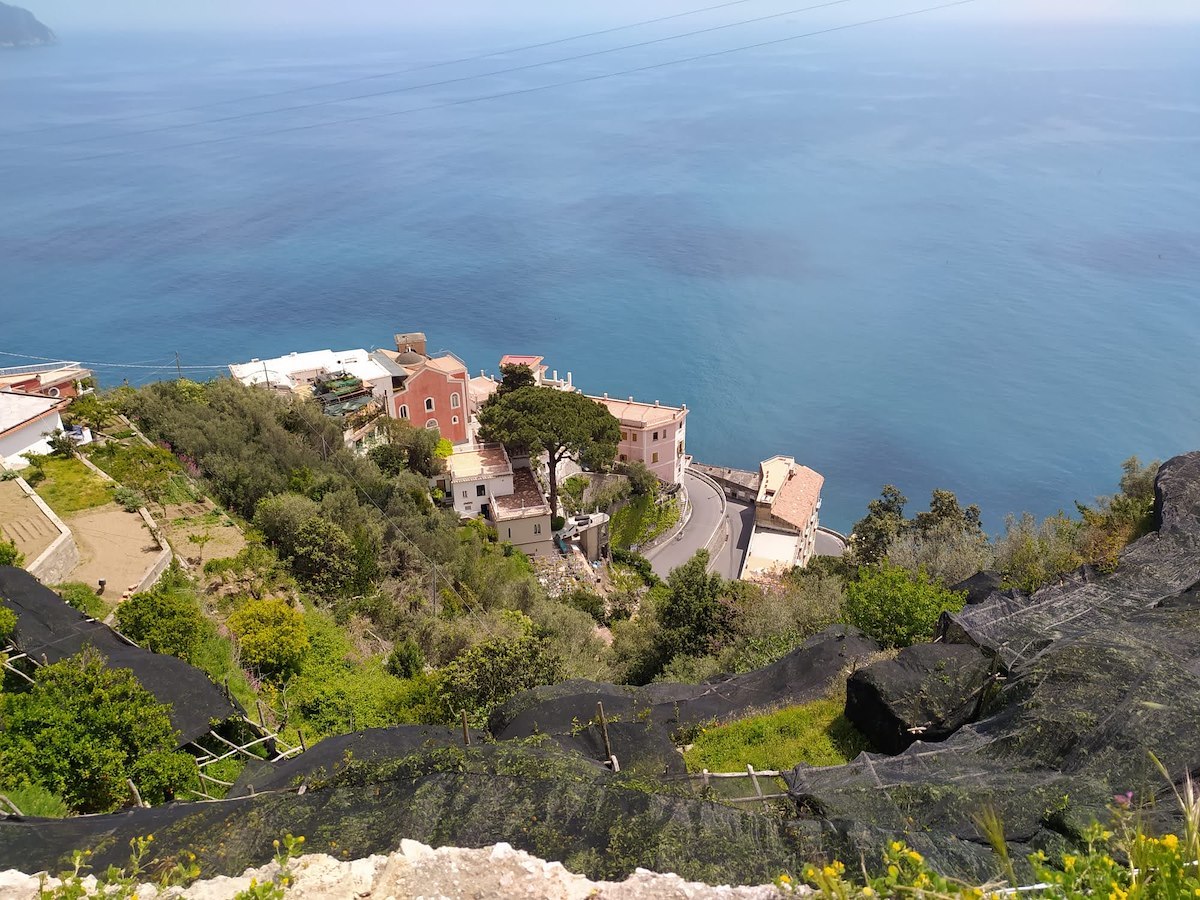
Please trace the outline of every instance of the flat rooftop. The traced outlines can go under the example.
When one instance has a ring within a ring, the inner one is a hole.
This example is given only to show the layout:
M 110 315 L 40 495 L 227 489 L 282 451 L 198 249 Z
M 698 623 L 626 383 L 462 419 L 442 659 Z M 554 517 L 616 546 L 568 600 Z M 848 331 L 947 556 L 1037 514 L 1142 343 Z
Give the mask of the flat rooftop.
M 777 531 L 756 526 L 752 533 L 742 570 L 741 577 L 745 579 L 790 571 L 794 566 L 799 552 L 800 534 Z
M 13 391 L 0 390 L 0 434 L 37 420 L 66 405 L 66 401 L 55 398 Z
M 627 400 L 623 400 L 602 396 L 587 395 L 592 399 L 606 406 L 611 414 L 623 424 L 638 427 L 643 427 L 670 423 L 682 419 L 687 413 L 686 407 L 675 407 L 652 403 L 636 401 L 631 397 Z
M 509 495 L 491 497 L 492 517 L 496 522 L 516 519 L 551 515 L 550 508 L 531 470 L 522 467 L 513 471 L 514 492 Z
M 448 473 L 453 481 L 458 481 L 505 475 L 513 472 L 510 460 L 502 444 L 496 443 L 480 444 L 476 449 L 456 450 L 446 461 Z
M 501 367 L 511 365 L 521 365 L 528 366 L 536 373 L 544 358 L 542 356 L 506 354 L 500 360 L 499 364 Z
M 290 354 L 275 358 L 253 360 L 249 362 L 229 365 L 231 376 L 248 385 L 269 383 L 273 386 L 278 387 L 296 388 L 296 375 L 313 371 L 345 372 L 367 382 L 388 377 L 392 374 L 365 350 L 361 349 L 334 351 L 328 349 Z

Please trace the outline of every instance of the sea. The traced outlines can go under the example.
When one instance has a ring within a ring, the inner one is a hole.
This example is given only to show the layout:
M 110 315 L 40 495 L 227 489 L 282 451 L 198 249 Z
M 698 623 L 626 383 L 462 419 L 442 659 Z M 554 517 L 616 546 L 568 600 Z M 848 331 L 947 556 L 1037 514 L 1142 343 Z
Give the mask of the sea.
M 565 32 L 447 26 L 352 33 L 61 33 L 57 46 L 0 53 L 0 367 L 48 357 L 86 361 L 108 386 L 184 375 L 208 379 L 228 363 L 311 349 L 389 346 L 393 332 L 420 330 L 478 371 L 495 372 L 502 353 L 536 354 L 587 391 L 688 406 L 688 451 L 705 463 L 751 468 L 774 454 L 788 454 L 826 476 L 822 523 L 847 531 L 886 482 L 899 486 L 916 510 L 940 487 L 981 506 L 990 531 L 1021 510 L 1043 516 L 1114 490 L 1125 457 L 1163 458 L 1200 447 L 1200 25 L 984 24 L 928 15 L 725 52 L 807 31 L 803 16 L 608 52 L 721 21 L 717 14 L 530 49 L 515 49 Z

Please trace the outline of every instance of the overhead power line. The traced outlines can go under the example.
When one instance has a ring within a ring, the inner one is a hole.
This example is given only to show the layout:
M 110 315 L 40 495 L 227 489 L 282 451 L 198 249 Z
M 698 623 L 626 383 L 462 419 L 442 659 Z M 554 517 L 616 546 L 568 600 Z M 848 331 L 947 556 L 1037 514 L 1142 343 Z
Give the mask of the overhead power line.
M 120 151 L 69 158 L 66 162 L 86 162 L 134 154 L 157 153 L 194 147 L 222 144 L 251 138 L 268 137 L 335 126 L 340 126 L 524 95 L 656 70 L 678 65 L 714 59 L 736 53 L 789 43 L 794 41 L 907 18 L 974 3 L 979 0 L 951 0 L 946 2 L 850 23 L 713 51 L 606 73 L 584 76 L 556 82 L 399 110 L 367 114 L 351 118 L 299 125 L 266 131 L 212 138 L 160 147 Z
M 113 363 L 70 360 L 54 357 L 37 356 L 28 354 L 0 350 L 0 355 L 56 363 L 72 362 L 88 368 L 152 369 L 157 370 L 175 368 L 174 364 L 170 359 L 156 364 L 134 363 Z M 228 370 L 228 365 L 183 365 L 178 368 L 190 370 Z
M 597 30 L 530 44 L 490 51 L 474 55 L 428 63 L 397 70 L 369 74 L 345 79 L 195 105 L 124 116 L 92 120 L 87 122 L 48 126 L 20 131 L 2 132 L 3 136 L 12 137 L 65 129 L 117 123 L 164 115 L 196 111 L 234 104 L 273 98 L 392 77 L 488 59 L 501 56 L 554 46 L 710 12 L 758 1 L 754 0 L 728 0 L 722 3 Z
M 527 71 L 554 65 L 573 62 L 717 32 L 853 2 L 857 0 L 825 0 L 819 3 L 689 31 L 552 59 L 528 63 L 489 71 L 372 92 L 241 113 L 193 122 L 166 125 L 109 135 L 86 137 L 59 142 L 49 146 L 71 146 L 202 127 L 278 114 L 398 95 L 420 90 L 449 86 L 491 77 Z

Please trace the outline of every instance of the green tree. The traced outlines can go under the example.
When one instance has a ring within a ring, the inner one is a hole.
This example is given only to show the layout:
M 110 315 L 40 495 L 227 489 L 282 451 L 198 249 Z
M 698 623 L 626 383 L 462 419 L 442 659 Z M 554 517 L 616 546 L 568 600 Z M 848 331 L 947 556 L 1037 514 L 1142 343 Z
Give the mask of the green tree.
M 855 561 L 862 565 L 876 565 L 884 559 L 893 541 L 905 524 L 904 509 L 907 499 L 895 486 L 890 484 L 883 487 L 880 498 L 869 502 L 867 515 L 854 525 L 852 536 L 852 553 Z
M 105 423 L 112 415 L 114 411 L 112 405 L 95 394 L 91 393 L 74 398 L 64 412 L 64 417 L 69 423 L 85 426 L 97 433 L 101 431 Z
M 491 402 L 497 397 L 523 388 L 536 386 L 536 379 L 532 368 L 524 364 L 508 364 L 500 367 L 501 377 L 501 382 L 496 391 L 486 402 Z
M 401 470 L 397 465 L 400 453 L 402 453 L 405 467 L 427 478 L 432 478 L 444 471 L 444 457 L 439 454 L 441 438 L 438 429 L 419 428 L 407 420 L 397 419 L 388 419 L 380 424 L 387 443 L 383 446 L 394 448 L 393 453 L 370 453 L 382 470 L 390 474 L 396 474 Z
M 111 812 L 131 800 L 127 779 L 132 779 L 146 802 L 159 803 L 172 799 L 178 791 L 195 784 L 196 766 L 191 756 L 176 751 L 178 737 L 171 725 L 168 706 L 158 702 L 127 669 L 110 669 L 100 654 L 90 649 L 39 670 L 36 682 L 28 691 L 0 695 L 0 768 L 10 781 L 39 785 L 65 800 L 76 813 Z
M 292 552 L 291 566 L 297 578 L 319 593 L 332 596 L 345 593 L 356 574 L 359 553 L 354 544 L 341 527 L 321 517 L 314 517 L 300 526 Z
M 266 677 L 283 680 L 298 669 L 310 644 L 303 615 L 285 600 L 278 598 L 248 601 L 229 618 L 228 625 L 237 638 L 243 664 Z
M 495 401 L 480 410 L 481 435 L 484 440 L 500 442 L 511 449 L 532 454 L 546 453 L 548 457 L 551 511 L 557 513 L 558 498 L 557 464 L 571 455 L 597 468 L 609 465 L 615 457 L 620 437 L 619 423 L 603 405 L 581 394 L 540 387 L 523 387 L 495 397 Z
M 710 558 L 707 550 L 700 550 L 688 561 L 671 572 L 666 582 L 667 592 L 658 609 L 658 619 L 663 628 L 667 659 L 682 654 L 693 656 L 705 655 L 718 647 L 731 630 L 732 619 L 730 606 L 722 602 L 725 585 L 720 576 L 707 574 Z
M 1122 494 L 1131 499 L 1141 501 L 1152 506 L 1154 498 L 1154 485 L 1161 464 L 1160 460 L 1154 460 L 1143 467 L 1136 455 L 1125 460 L 1122 464 L 1123 475 L 1120 480 L 1120 490 Z
M 23 565 L 25 560 L 24 556 L 18 549 L 15 542 L 0 538 L 0 565 L 5 565 L 19 567 Z
M 632 492 L 636 496 L 656 494 L 660 485 L 660 479 L 649 470 L 645 463 L 639 460 L 635 460 L 626 464 L 622 468 L 622 472 L 629 478 Z
M 56 429 L 52 431 L 44 433 L 45 437 L 53 455 L 69 459 L 78 455 L 78 447 L 70 435 L 61 429 Z
M 169 494 L 172 478 L 180 472 L 180 466 L 171 452 L 162 448 L 135 445 L 121 448 L 118 480 L 160 506 L 165 518 L 166 515 L 166 500 Z
M 463 652 L 438 673 L 436 693 L 440 714 L 444 721 L 453 722 L 465 709 L 472 724 L 482 728 L 493 709 L 520 691 L 561 680 L 563 669 L 562 658 L 553 651 L 548 640 L 525 614 L 506 610 L 503 614 L 506 623 L 515 629 L 515 634 L 490 638 Z
M 288 492 L 271 496 L 260 501 L 255 509 L 254 524 L 262 532 L 267 544 L 285 558 L 293 554 L 302 526 L 319 515 L 320 506 L 308 497 L 298 493 Z
M 856 579 L 846 586 L 843 602 L 843 611 L 848 621 L 887 647 L 902 647 L 932 638 L 941 613 L 959 611 L 965 602 L 965 595 L 948 591 L 923 572 L 913 573 L 885 561 L 881 566 L 861 569 Z
M 154 652 L 172 655 L 184 660 L 190 659 L 205 630 L 205 620 L 196 598 L 182 573 L 177 568 L 174 573 L 169 573 L 156 585 L 148 591 L 134 595 L 117 606 L 115 613 L 118 629 L 143 647 Z

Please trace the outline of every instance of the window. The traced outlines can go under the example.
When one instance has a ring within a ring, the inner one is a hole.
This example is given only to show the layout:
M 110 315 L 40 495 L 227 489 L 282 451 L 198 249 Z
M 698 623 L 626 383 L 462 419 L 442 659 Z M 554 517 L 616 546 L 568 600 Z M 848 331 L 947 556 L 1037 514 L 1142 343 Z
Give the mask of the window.
M 657 431 L 653 432 L 652 440 L 656 442 L 659 438 L 659 433 L 660 432 Z
M 622 462 L 626 462 L 627 458 L 626 454 L 620 454 L 619 457 L 619 461 Z
M 636 442 L 638 436 L 636 432 L 631 432 L 630 435 L 630 439 L 632 442 Z
M 425 427 L 428 429 L 436 429 L 439 427 L 436 419 L 429 419 L 427 422 Z
M 653 452 L 652 454 L 652 458 L 651 462 L 656 464 L 659 460 L 659 456 L 658 452 Z
M 409 418 L 409 411 L 407 405 L 402 405 L 399 407 L 398 414 L 400 419 L 405 419 L 405 420 Z
M 476 486 L 476 497 L 484 497 L 486 494 L 486 485 L 482 484 Z
M 625 441 L 629 440 L 629 433 L 623 429 L 620 433 L 620 440 Z
M 453 416 L 452 419 L 452 424 L 455 425 L 459 424 L 459 417 L 457 416 Z
M 507 536 L 510 540 L 512 536 L 512 534 L 511 527 L 510 526 L 507 530 Z
M 425 403 L 425 409 L 428 413 L 434 411 L 435 407 L 433 398 L 426 398 Z
M 451 408 L 456 409 L 460 407 L 461 403 L 460 395 L 457 393 L 451 394 L 450 402 Z
M 533 532 L 536 536 L 541 534 L 541 523 L 534 523 L 533 528 Z

